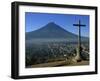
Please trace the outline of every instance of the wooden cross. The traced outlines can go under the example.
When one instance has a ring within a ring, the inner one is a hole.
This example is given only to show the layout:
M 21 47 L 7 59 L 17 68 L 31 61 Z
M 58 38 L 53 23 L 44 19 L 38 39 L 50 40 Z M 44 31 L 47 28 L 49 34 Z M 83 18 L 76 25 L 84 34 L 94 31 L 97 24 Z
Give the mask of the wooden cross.
M 84 26 L 82 27 L 87 26 L 82 24 L 81 23 L 80 19 L 78 24 L 73 24 L 73 26 L 77 26 L 78 28 L 78 57 L 80 60 L 80 56 L 81 50 L 80 52 L 81 44 L 81 27 Z

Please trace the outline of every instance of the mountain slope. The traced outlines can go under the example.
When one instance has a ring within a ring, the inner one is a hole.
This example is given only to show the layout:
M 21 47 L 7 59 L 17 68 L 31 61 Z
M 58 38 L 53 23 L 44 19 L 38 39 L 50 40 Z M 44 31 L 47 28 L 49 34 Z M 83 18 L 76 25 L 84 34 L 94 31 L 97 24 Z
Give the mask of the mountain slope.
M 39 29 L 31 32 L 27 32 L 26 35 L 26 40 L 28 40 L 36 38 L 68 38 L 66 39 L 70 38 L 74 38 L 72 39 L 77 38 L 77 35 L 73 34 L 74 33 L 69 32 L 58 25 L 52 22 L 49 23 L 43 27 L 42 27 Z

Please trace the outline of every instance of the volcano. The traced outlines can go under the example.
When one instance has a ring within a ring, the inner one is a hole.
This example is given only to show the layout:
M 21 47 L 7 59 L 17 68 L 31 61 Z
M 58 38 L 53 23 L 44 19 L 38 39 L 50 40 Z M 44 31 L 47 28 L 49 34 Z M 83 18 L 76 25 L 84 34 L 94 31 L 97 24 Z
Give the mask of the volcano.
M 77 40 L 78 38 L 78 36 L 77 35 L 70 32 L 64 29 L 60 26 L 54 23 L 55 22 L 51 22 L 49 23 L 37 30 L 29 32 L 26 32 L 26 38 L 24 39 L 28 40 L 41 39 L 58 39 L 56 40 L 60 39 L 71 40 Z M 82 41 L 83 39 L 86 40 L 89 38 L 85 37 L 81 37 Z

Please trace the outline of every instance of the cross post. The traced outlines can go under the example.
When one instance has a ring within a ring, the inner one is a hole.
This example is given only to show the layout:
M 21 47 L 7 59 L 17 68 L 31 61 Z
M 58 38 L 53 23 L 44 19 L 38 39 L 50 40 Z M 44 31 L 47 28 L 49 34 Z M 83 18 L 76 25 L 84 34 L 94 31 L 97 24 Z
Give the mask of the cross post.
M 81 49 L 80 51 L 81 47 L 81 27 L 87 26 L 80 23 L 82 22 L 79 20 L 78 24 L 73 24 L 73 26 L 77 26 L 78 28 L 78 52 L 77 59 L 80 60 L 81 60 L 80 53 L 81 55 Z

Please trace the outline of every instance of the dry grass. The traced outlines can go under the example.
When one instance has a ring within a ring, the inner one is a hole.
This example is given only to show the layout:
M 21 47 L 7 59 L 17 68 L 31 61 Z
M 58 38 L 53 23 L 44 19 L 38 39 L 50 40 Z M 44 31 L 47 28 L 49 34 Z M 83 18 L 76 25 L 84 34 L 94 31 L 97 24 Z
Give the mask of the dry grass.
M 77 66 L 84 65 L 89 65 L 89 61 L 84 61 L 73 63 L 70 61 L 65 62 L 67 61 L 55 61 L 57 62 L 52 62 L 48 63 L 38 64 L 26 67 L 27 68 L 34 68 L 47 67 L 52 67 L 65 66 L 76 66 L 79 65 Z

